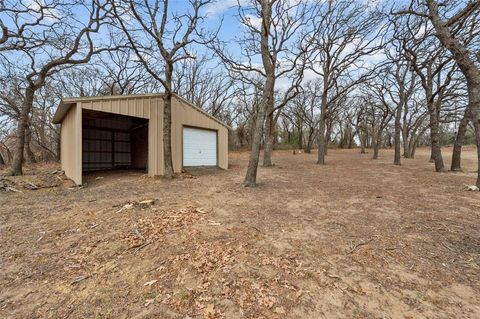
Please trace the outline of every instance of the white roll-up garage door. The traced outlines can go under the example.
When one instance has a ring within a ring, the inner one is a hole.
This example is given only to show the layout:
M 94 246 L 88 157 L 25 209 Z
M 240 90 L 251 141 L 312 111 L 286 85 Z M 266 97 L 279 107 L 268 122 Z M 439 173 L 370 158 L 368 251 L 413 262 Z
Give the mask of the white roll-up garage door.
M 213 166 L 217 165 L 217 132 L 211 130 L 183 127 L 183 166 Z

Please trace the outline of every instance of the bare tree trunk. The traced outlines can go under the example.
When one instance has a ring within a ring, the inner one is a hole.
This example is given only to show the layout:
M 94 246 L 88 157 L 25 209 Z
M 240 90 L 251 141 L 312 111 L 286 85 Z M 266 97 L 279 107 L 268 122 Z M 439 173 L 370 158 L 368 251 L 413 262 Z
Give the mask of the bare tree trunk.
M 326 164 L 325 163 L 326 144 L 325 137 L 325 119 L 323 113 L 320 117 L 318 135 L 317 140 L 318 138 L 317 144 L 318 142 L 318 157 L 317 164 L 322 165 Z
M 365 148 L 366 146 L 366 138 L 365 134 L 361 134 L 359 131 L 359 137 L 361 149 L 361 154 L 365 154 L 366 152 Z
M 380 128 L 377 133 L 377 135 L 374 139 L 373 144 L 373 149 L 374 151 L 372 159 L 378 159 L 380 143 L 381 143 L 382 134 L 382 130 Z
M 14 149 L 14 154 L 10 170 L 7 174 L 13 176 L 22 175 L 23 173 L 22 167 L 23 169 L 24 152 L 26 136 L 26 131 L 28 127 L 29 119 L 29 115 L 33 106 L 33 103 L 35 91 L 33 84 L 30 84 L 26 89 L 25 98 L 22 104 L 21 112 L 18 121 L 16 131 L 16 141 Z
M 313 144 L 314 132 L 314 128 L 310 128 L 309 131 L 307 142 L 305 149 L 305 153 L 311 153 L 311 149 Z
M 451 171 L 461 171 L 461 156 L 462 146 L 464 142 L 470 115 L 469 112 L 469 105 L 467 108 L 459 124 L 458 130 L 455 139 L 454 143 L 452 156 Z
M 411 136 L 411 137 L 408 142 L 408 147 L 407 151 L 408 157 L 405 158 L 409 158 L 413 159 L 414 157 L 417 140 L 415 136 Z
M 29 126 L 28 125 L 26 130 L 25 137 L 25 159 L 27 163 L 36 163 L 37 161 L 33 152 L 31 148 L 31 130 Z
M 332 130 L 331 132 L 332 124 L 331 122 L 326 122 L 325 142 L 325 144 L 324 155 L 327 156 L 328 154 L 328 146 L 331 140 L 331 136 Z
M 256 181 L 258 165 L 260 153 L 260 148 L 262 141 L 264 124 L 266 115 L 266 111 L 269 107 L 268 108 L 269 103 L 273 103 L 274 86 L 275 80 L 274 76 L 267 76 L 265 87 L 262 94 L 262 101 L 260 104 L 256 118 L 254 131 L 253 134 L 251 150 L 246 175 L 242 186 L 249 187 L 256 187 Z
M 404 158 L 411 158 L 411 154 L 409 150 L 409 140 L 408 125 L 407 121 L 408 105 L 407 103 L 404 103 L 403 126 L 402 124 L 402 136 L 404 152 L 403 153 Z
M 3 159 L 1 152 L 0 155 L 0 166 L 2 166 L 6 164 L 4 158 Z
M 263 160 L 263 166 L 269 167 L 273 165 L 272 161 L 272 157 L 274 137 L 274 122 L 273 109 L 268 105 L 267 113 L 265 119 L 264 145 Z
M 355 137 L 353 133 L 352 135 L 351 129 L 349 133 L 348 149 L 352 149 L 353 147 L 354 141 L 354 137 Z
M 263 101 L 258 109 L 258 113 L 256 117 L 255 124 L 252 141 L 250 156 L 246 174 L 243 184 L 246 187 L 255 187 L 256 185 L 257 170 L 258 166 L 260 151 L 260 147 L 262 139 L 264 122 L 265 118 L 265 100 Z M 263 100 L 267 94 L 264 93 Z
M 318 146 L 318 157 L 317 164 L 321 165 L 325 165 L 326 145 L 326 138 L 325 134 L 326 126 L 326 122 L 327 100 L 327 95 L 328 93 L 324 87 L 324 90 L 321 99 L 321 112 L 319 122 L 319 127 L 317 140 Z
M 435 168 L 436 172 L 441 172 L 445 171 L 443 159 L 441 151 L 439 121 L 439 115 L 438 108 L 434 104 L 430 102 L 428 106 L 428 109 L 430 117 L 430 126 L 431 148 L 431 159 L 435 164 Z
M 59 133 L 56 139 L 56 150 L 55 159 L 59 161 L 61 160 L 61 146 L 60 135 Z
M 394 165 L 401 165 L 401 143 L 400 139 L 401 131 L 401 121 L 400 123 L 402 112 L 402 105 L 398 105 L 397 108 L 395 116 L 395 128 L 394 145 L 395 149 L 394 154 Z
M 300 124 L 298 132 L 298 146 L 299 150 L 302 150 L 303 148 L 303 133 L 302 124 Z
M 416 150 L 418 143 L 418 139 L 415 139 L 412 144 L 410 149 L 410 153 L 411 159 L 414 159 Z
M 478 165 L 476 186 L 480 188 L 480 114 L 478 114 L 474 124 L 476 137 L 477 151 L 477 165 Z
M 165 65 L 165 74 L 166 92 L 163 99 L 164 100 L 163 121 L 163 141 L 164 163 L 164 177 L 168 178 L 170 179 L 174 177 L 174 172 L 172 159 L 171 140 L 171 125 L 172 121 L 171 117 L 172 95 L 171 87 L 172 81 L 173 67 L 173 63 L 168 63 L 168 61 Z

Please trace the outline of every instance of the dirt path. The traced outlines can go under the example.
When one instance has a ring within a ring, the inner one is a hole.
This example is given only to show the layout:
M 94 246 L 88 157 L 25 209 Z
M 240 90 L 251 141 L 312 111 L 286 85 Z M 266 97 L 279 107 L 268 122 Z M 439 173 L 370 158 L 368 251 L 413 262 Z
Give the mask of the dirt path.
M 230 155 L 231 170 L 215 171 L 192 176 L 185 174 L 172 181 L 148 178 L 137 172 L 120 172 L 88 176 L 86 188 L 73 190 L 63 187 L 48 188 L 20 193 L 0 193 L 0 288 L 0 318 L 369 318 L 480 318 L 480 225 L 480 193 L 464 192 L 463 185 L 474 183 L 475 150 L 465 150 L 464 173 L 435 173 L 428 159 L 428 150 L 421 149 L 414 160 L 404 160 L 401 167 L 391 166 L 392 152 L 382 151 L 380 160 L 372 161 L 369 154 L 362 155 L 356 150 L 332 150 L 327 157 L 327 166 L 315 166 L 315 155 L 275 152 L 275 167 L 259 169 L 259 185 L 256 189 L 240 188 L 247 161 L 247 153 L 234 153 Z M 152 205 L 123 205 L 151 198 L 157 201 Z

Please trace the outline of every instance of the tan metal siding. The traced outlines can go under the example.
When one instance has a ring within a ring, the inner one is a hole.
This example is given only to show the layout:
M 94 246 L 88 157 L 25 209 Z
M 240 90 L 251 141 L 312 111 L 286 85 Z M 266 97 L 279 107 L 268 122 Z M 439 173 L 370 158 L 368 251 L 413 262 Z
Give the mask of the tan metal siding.
M 91 100 L 77 100 L 77 106 L 73 105 L 63 119 L 61 133 L 61 157 L 62 167 L 68 176 L 78 184 L 82 184 L 82 109 L 113 113 L 149 119 L 148 134 L 148 175 L 153 176 L 164 174 L 163 151 L 163 95 L 123 96 L 95 98 Z M 182 172 L 182 130 L 184 126 L 189 126 L 216 130 L 218 134 L 218 164 L 220 168 L 228 169 L 228 128 L 174 95 L 172 99 L 172 158 L 175 172 Z
M 184 126 L 188 126 L 216 130 L 218 133 L 218 166 L 224 169 L 228 169 L 228 131 L 226 127 L 215 121 L 206 115 L 192 107 L 178 98 L 174 97 L 172 101 L 172 158 L 175 172 L 181 172 L 182 168 L 183 149 L 182 144 L 182 130 Z
M 81 109 L 74 104 L 67 113 L 61 124 L 61 166 L 67 176 L 73 180 L 76 184 L 81 185 L 82 181 L 82 131 L 81 126 L 82 116 Z
M 80 102 L 82 106 L 82 108 L 92 110 L 105 112 L 137 117 L 149 119 L 149 116 L 145 114 L 142 105 L 144 98 L 122 99 L 117 98 L 110 100 L 107 99 L 101 100 Z
M 163 99 L 154 97 L 150 99 L 150 110 L 151 118 L 149 124 L 149 175 L 153 176 L 158 175 L 163 175 L 164 171 L 163 164 L 163 142 L 162 133 L 163 125 L 162 121 L 163 107 Z M 150 174 L 150 164 L 152 168 L 152 170 Z

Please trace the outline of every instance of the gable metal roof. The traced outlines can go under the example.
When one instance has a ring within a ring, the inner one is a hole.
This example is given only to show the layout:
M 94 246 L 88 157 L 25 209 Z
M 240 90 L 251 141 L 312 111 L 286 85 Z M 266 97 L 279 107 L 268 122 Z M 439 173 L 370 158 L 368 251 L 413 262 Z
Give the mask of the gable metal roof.
M 52 121 L 55 124 L 60 124 L 63 120 L 69 109 L 75 104 L 79 102 L 86 102 L 104 100 L 115 100 L 137 98 L 162 97 L 166 94 L 162 93 L 151 93 L 149 94 L 144 94 L 122 95 L 99 96 L 85 97 L 63 98 L 58 106 L 53 118 Z M 173 97 L 179 100 L 189 106 L 218 123 L 224 126 L 228 129 L 231 129 L 231 127 L 222 121 L 221 121 L 197 106 L 175 93 L 173 93 Z

